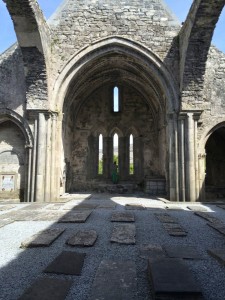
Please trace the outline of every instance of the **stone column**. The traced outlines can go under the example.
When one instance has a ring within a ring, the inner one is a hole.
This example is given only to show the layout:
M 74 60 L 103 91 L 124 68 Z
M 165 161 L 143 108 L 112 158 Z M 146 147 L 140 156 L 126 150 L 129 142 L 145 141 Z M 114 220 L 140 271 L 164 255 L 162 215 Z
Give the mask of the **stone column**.
M 204 154 L 199 154 L 198 157 L 199 176 L 199 183 L 198 181 L 199 187 L 199 201 L 204 201 L 205 199 L 205 186 L 206 168 L 206 153 L 202 153 Z
M 134 137 L 133 142 L 133 146 L 134 164 L 134 175 L 136 179 L 141 179 L 144 177 L 143 174 L 143 160 L 144 162 L 143 153 L 143 145 L 142 138 L 140 137 Z
M 26 179 L 27 177 L 27 183 L 26 200 L 24 201 L 29 202 L 31 202 L 31 187 L 32 189 L 31 182 L 32 182 L 31 179 L 32 162 L 32 150 L 33 150 L 31 146 L 29 145 L 26 146 L 26 147 L 28 158 L 27 174 Z
M 44 186 L 45 175 L 46 153 L 46 122 L 44 113 L 39 113 L 38 122 L 38 133 L 37 154 L 37 170 L 36 191 L 36 202 L 43 202 L 44 200 L 45 193 Z
M 113 157 L 113 137 L 104 137 L 103 140 L 104 147 L 103 145 L 104 153 L 104 170 L 105 178 L 111 180 L 112 180 L 112 175 Z
M 48 115 L 47 125 L 47 129 L 46 146 L 46 156 L 45 173 L 45 201 L 50 201 L 51 193 L 50 187 L 51 185 L 51 147 L 51 117 L 52 116 Z
M 167 130 L 169 147 L 169 180 L 170 188 L 169 186 L 170 201 L 179 201 L 178 195 L 179 193 L 178 186 L 177 181 L 178 183 L 178 176 L 177 155 L 178 151 L 177 146 L 177 124 L 176 117 L 172 113 L 168 118 L 168 126 Z
M 179 121 L 179 176 L 180 194 L 180 201 L 185 202 L 186 200 L 186 194 L 185 175 L 185 116 L 180 116 Z
M 37 134 L 38 128 L 37 124 L 38 124 L 37 118 L 35 118 L 34 125 L 34 141 L 33 154 L 32 171 L 32 175 L 31 192 L 31 202 L 34 202 L 35 200 L 35 196 L 36 178 L 36 170 L 37 152 Z
M 50 183 L 51 199 L 53 202 L 56 197 L 57 193 L 57 191 L 56 193 L 58 187 L 56 187 L 56 178 L 58 174 L 57 175 L 56 168 L 57 151 L 56 146 L 56 129 L 57 115 L 53 113 L 52 118 L 52 125 L 51 144 L 51 176 Z

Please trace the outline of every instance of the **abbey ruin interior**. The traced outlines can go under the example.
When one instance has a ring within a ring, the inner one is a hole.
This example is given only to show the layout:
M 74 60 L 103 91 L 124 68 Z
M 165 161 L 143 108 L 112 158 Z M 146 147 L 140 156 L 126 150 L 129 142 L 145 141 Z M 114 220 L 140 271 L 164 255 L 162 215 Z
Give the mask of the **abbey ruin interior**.
M 203 201 L 208 198 L 225 197 L 225 54 L 210 45 L 213 33 L 225 1 L 194 0 L 185 22 L 181 25 L 162 0 L 98 1 L 66 0 L 47 22 L 36 0 L 4 0 L 13 22 L 18 42 L 0 55 L 0 199 L 18 198 L 22 201 L 31 202 L 53 201 L 65 193 L 92 191 L 102 192 L 109 191 L 130 193 L 143 192 L 148 195 L 163 196 L 172 201 L 187 202 Z M 118 164 L 119 183 L 114 187 L 111 177 L 115 156 Z

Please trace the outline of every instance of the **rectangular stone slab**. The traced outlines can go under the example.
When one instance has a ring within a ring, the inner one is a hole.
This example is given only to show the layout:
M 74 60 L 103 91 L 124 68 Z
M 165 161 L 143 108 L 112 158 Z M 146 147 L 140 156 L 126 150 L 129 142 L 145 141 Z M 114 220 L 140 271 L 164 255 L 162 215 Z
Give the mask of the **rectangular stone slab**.
M 192 206 L 187 206 L 187 208 L 193 211 L 198 212 L 207 212 L 208 211 L 207 208 L 203 207 L 205 206 L 197 205 L 190 205 Z
M 46 278 L 40 278 L 35 281 L 24 293 L 19 299 L 20 300 L 48 300 L 52 299 L 57 300 L 64 300 L 66 297 L 73 283 L 73 281 L 58 279 L 54 278 L 50 278 L 44 277 Z
M 98 269 L 91 289 L 90 296 L 87 300 L 95 300 L 99 299 L 110 300 L 137 300 L 137 285 L 136 266 L 134 262 L 130 261 L 119 261 L 103 260 L 100 265 Z
M 208 254 L 212 256 L 214 258 L 220 263 L 223 265 L 225 265 L 225 248 L 221 249 L 211 249 L 207 250 Z
M 165 253 L 163 249 L 160 245 L 156 245 L 146 244 L 148 245 L 144 245 L 140 246 L 140 254 L 139 256 L 144 259 L 148 259 L 153 260 L 166 257 L 165 256 Z
M 79 231 L 67 241 L 67 244 L 73 246 L 93 246 L 95 242 L 97 239 L 97 234 L 95 230 L 82 230 L 84 231 Z
M 85 253 L 80 253 L 68 251 L 63 251 L 60 255 L 53 260 L 44 271 L 46 273 L 51 273 L 69 275 L 81 275 L 82 268 L 84 263 L 84 259 L 86 255 Z
M 134 222 L 135 220 L 134 214 L 130 212 L 114 212 L 111 217 L 111 222 Z
M 132 204 L 126 204 L 125 207 L 126 210 L 146 210 L 146 207 L 140 204 L 134 204 L 136 203 Z
M 213 223 L 217 223 L 220 222 L 217 218 L 213 216 L 213 213 L 203 212 L 195 212 L 194 214 L 202 218 L 203 218 L 208 221 Z
M 148 268 L 151 285 L 153 290 L 154 299 L 180 299 L 189 299 L 187 300 L 196 299 L 202 299 L 202 294 L 200 289 L 194 277 L 191 272 L 185 264 L 181 259 L 165 258 L 153 261 L 148 260 Z
M 37 210 L 42 209 L 48 205 L 49 204 L 31 204 L 25 207 L 21 208 L 21 210 Z
M 1 205 L 0 207 L 0 211 L 4 211 L 9 210 L 13 208 L 15 208 L 15 206 L 11 205 Z
M 48 210 L 58 210 L 64 206 L 66 204 L 61 203 L 58 203 L 54 204 L 50 204 L 45 208 Z
M 113 226 L 113 230 L 111 238 L 111 242 L 119 243 L 124 244 L 135 244 L 135 241 L 136 229 L 134 224 L 122 224 L 118 225 Z
M 47 247 L 53 243 L 65 230 L 66 229 L 62 229 L 56 228 L 54 229 L 49 229 L 41 231 L 28 239 L 26 241 L 22 242 L 20 248 L 42 247 Z
M 100 209 L 115 209 L 117 205 L 116 203 L 102 203 L 98 205 L 97 208 Z
M 177 220 L 174 218 L 167 214 L 155 214 L 155 215 L 158 219 L 160 222 L 165 223 L 177 223 Z
M 193 259 L 201 259 L 202 257 L 195 247 L 194 246 L 186 245 L 164 245 L 163 247 L 170 258 L 176 258 Z
M 68 213 L 67 213 L 57 222 L 62 223 L 84 223 L 90 215 L 92 212 L 93 211 L 86 210 L 84 211 L 75 211 Z
M 206 224 L 216 230 L 223 235 L 225 235 L 225 224 L 219 223 L 208 223 Z

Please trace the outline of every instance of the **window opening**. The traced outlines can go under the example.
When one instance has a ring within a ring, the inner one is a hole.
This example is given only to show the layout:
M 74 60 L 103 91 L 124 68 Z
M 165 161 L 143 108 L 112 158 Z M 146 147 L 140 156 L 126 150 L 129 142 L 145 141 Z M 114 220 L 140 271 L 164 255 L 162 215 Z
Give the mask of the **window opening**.
M 99 145 L 98 152 L 98 175 L 102 175 L 103 173 L 103 137 L 101 133 L 99 136 L 99 143 L 98 147 Z
M 118 148 L 119 150 L 119 141 L 118 134 L 115 133 L 113 137 L 113 164 L 115 161 L 118 167 L 119 165 L 119 153 Z
M 115 112 L 119 112 L 119 91 L 118 87 L 114 87 L 113 92 L 113 111 Z
M 134 174 L 134 155 L 133 148 L 134 150 L 133 145 L 133 135 L 131 134 L 129 138 L 129 174 L 132 175 Z

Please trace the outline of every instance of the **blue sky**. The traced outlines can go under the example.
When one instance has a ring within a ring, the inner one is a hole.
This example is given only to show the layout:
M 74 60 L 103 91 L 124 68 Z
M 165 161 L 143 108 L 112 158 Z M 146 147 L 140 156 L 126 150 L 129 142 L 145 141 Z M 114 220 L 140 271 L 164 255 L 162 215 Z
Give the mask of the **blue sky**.
M 5 7 L 5 5 L 2 0 L 0 0 L 0 54 L 16 41 L 16 37 L 14 31 L 11 20 Z M 192 0 L 164 0 L 168 5 L 181 22 L 184 21 L 191 5 Z M 221 15 L 214 34 L 213 40 L 213 44 L 217 46 L 219 49 L 225 53 L 225 39 L 224 35 L 225 21 L 225 8 Z M 43 11 L 47 19 L 52 13 L 53 13 L 62 1 L 63 0 L 38 0 L 39 4 Z

